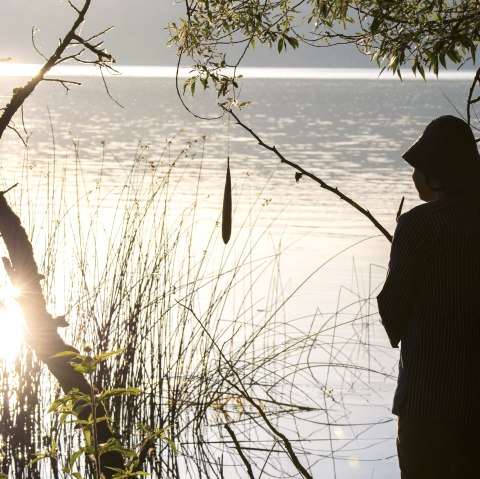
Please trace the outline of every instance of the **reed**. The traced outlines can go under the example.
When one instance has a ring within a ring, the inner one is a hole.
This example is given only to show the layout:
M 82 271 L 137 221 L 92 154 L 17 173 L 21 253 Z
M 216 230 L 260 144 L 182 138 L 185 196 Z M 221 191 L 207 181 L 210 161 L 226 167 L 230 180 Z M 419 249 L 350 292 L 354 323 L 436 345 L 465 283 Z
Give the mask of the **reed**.
M 125 352 L 99 364 L 95 380 L 100 390 L 135 387 L 145 392 L 138 396 L 114 397 L 107 406 L 121 442 L 130 449 L 140 445 L 146 431 L 166 428 L 179 453 L 160 441 L 144 454 L 145 469 L 157 477 L 179 478 L 268 477 L 312 477 L 322 461 L 331 461 L 336 476 L 336 462 L 355 440 L 337 442 L 331 430 L 348 422 L 348 405 L 343 395 L 359 383 L 368 394 L 376 394 L 369 381 L 373 375 L 380 382 L 393 385 L 393 379 L 380 358 L 389 354 L 373 336 L 375 312 L 371 305 L 376 285 L 363 292 L 356 287 L 341 289 L 336 312 L 324 315 L 315 312 L 309 317 L 297 318 L 289 308 L 302 286 L 289 291 L 282 281 L 280 264 L 284 247 L 265 254 L 259 248 L 271 225 L 260 228 L 255 221 L 262 210 L 260 195 L 243 217 L 234 212 L 234 233 L 227 248 L 222 244 L 219 224 L 204 228 L 197 209 L 202 200 L 202 140 L 180 144 L 167 141 L 164 151 L 152 153 L 148 145 L 141 142 L 129 170 L 109 171 L 104 160 L 97 162 L 98 178 L 95 185 L 89 184 L 80 148 L 74 143 L 64 163 L 56 159 L 39 175 L 32 174 L 27 153 L 16 207 L 35 246 L 40 269 L 46 276 L 45 292 L 50 307 L 67 317 L 66 340 L 80 348 L 86 343 L 98 354 L 123 348 Z M 45 412 L 59 394 L 58 388 L 32 354 L 25 350 L 16 359 L 14 371 L 3 364 L 1 383 L 3 406 L 1 421 L 2 471 L 12 477 L 62 477 L 54 460 L 25 467 L 34 452 L 40 452 L 56 441 L 58 453 L 68 458 L 83 440 L 78 431 Z M 187 187 L 192 194 L 179 208 L 179 191 Z M 82 464 L 86 477 L 95 477 L 87 459 Z M 369 422 L 370 429 L 383 420 Z M 322 264 L 313 273 L 322 272 Z

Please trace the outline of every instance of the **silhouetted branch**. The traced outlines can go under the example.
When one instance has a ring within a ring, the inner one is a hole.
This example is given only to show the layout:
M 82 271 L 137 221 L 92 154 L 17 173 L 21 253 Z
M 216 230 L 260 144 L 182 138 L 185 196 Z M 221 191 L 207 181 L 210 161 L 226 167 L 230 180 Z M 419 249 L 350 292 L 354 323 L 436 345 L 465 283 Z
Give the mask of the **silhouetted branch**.
M 38 30 L 33 27 L 32 26 L 31 41 L 33 46 L 36 52 L 46 61 L 48 61 L 48 59 L 41 51 L 37 46 L 36 43 L 35 38 L 35 34 L 36 34 Z
M 387 239 L 390 243 L 392 240 L 392 236 L 369 211 L 361 206 L 352 199 L 344 194 L 336 187 L 331 186 L 321 179 L 290 160 L 287 160 L 278 150 L 275 146 L 270 146 L 263 141 L 258 134 L 241 121 L 237 115 L 230 109 L 223 107 L 222 108 L 236 120 L 237 124 L 243 128 L 252 136 L 256 139 L 259 145 L 272 152 L 284 163 L 297 170 L 295 177 L 297 182 L 303 174 L 318 183 L 320 187 L 333 193 L 368 218 L 374 225 Z
M 398 210 L 396 216 L 397 221 L 400 216 L 402 212 L 404 201 L 405 197 L 402 197 Z
M 65 89 L 67 92 L 71 89 L 67 86 L 69 85 L 73 85 L 80 86 L 81 84 L 81 82 L 69 80 L 65 80 L 54 78 L 44 78 L 44 81 L 57 82 L 61 84 Z
M 113 58 L 103 47 L 102 41 L 94 45 L 90 41 L 109 30 L 107 29 L 85 40 L 76 32 L 85 20 L 85 16 L 91 5 L 91 0 L 86 0 L 81 9 L 76 7 L 69 1 L 70 6 L 77 12 L 77 17 L 72 26 L 58 46 L 54 53 L 48 59 L 39 49 L 36 45 L 34 40 L 35 30 L 32 30 L 32 40 L 34 48 L 46 61 L 38 73 L 33 77 L 22 87 L 16 88 L 10 101 L 3 110 L 0 120 L 0 139 L 16 112 L 41 81 L 45 80 L 45 75 L 55 66 L 67 60 L 74 60 L 80 62 L 99 66 L 101 68 L 108 68 L 108 63 L 115 62 Z M 64 56 L 64 53 L 69 46 L 83 46 L 80 50 L 75 53 Z M 85 60 L 79 57 L 87 50 L 95 55 L 94 59 Z M 63 80 L 55 79 L 50 81 L 56 81 L 62 84 L 63 87 L 67 87 L 67 84 L 79 84 L 79 83 Z
M 20 132 L 18 130 L 16 127 L 9 125 L 7 125 L 7 128 L 13 131 L 19 138 L 22 142 L 25 147 L 27 147 L 27 142 Z
M 480 67 L 476 72 L 474 79 L 470 87 L 469 92 L 467 103 L 467 122 L 471 127 L 471 109 L 473 104 L 479 101 L 479 98 L 473 99 L 472 98 L 477 84 L 480 84 Z

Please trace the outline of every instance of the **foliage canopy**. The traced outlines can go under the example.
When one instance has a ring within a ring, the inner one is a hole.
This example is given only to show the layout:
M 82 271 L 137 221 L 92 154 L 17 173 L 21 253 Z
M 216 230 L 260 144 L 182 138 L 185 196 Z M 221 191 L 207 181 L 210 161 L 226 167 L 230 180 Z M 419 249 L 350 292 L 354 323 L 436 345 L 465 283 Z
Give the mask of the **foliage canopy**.
M 390 70 L 401 76 L 401 68 L 408 67 L 423 77 L 428 70 L 437 75 L 441 67 L 447 68 L 448 61 L 460 66 L 469 59 L 475 60 L 475 55 L 480 39 L 480 2 L 467 0 L 225 0 L 177 0 L 185 5 L 186 16 L 170 26 L 170 43 L 177 46 L 180 59 L 187 57 L 193 62 L 192 77 L 187 80 L 184 87 L 195 93 L 196 84 L 200 83 L 204 88 L 215 87 L 219 97 L 230 97 L 230 103 L 234 102 L 236 84 L 235 75 L 236 69 L 249 49 L 260 43 L 275 47 L 279 53 L 289 48 L 297 50 L 302 44 L 320 47 L 342 44 L 354 44 L 361 53 L 369 56 L 380 68 Z M 234 68 L 232 76 L 225 73 L 226 66 Z

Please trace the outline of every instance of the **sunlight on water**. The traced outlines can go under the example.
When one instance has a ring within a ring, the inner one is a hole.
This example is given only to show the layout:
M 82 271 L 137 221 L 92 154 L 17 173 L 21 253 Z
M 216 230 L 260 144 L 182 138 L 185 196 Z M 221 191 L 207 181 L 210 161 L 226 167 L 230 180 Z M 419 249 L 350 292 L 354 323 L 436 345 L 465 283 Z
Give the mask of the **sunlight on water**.
M 1 292 L 5 300 L 0 310 L 0 326 L 2 333 L 0 336 L 0 358 L 9 364 L 13 363 L 20 350 L 23 340 L 23 316 L 19 306 L 14 299 L 19 293 L 18 289 L 12 286 L 7 286 L 2 288 Z
M 357 457 L 353 456 L 348 459 L 349 466 L 355 469 L 356 469 L 360 467 L 360 463 Z
M 234 72 L 237 76 L 242 74 L 245 78 L 256 79 L 315 79 L 319 80 L 338 79 L 361 80 L 390 80 L 399 81 L 398 77 L 390 72 L 384 72 L 380 77 L 378 68 L 295 68 L 263 67 L 240 67 Z M 128 78 L 174 78 L 177 74 L 177 68 L 173 66 L 152 66 L 114 65 L 115 70 L 120 76 Z M 69 64 L 71 65 L 60 65 L 54 68 L 49 72 L 48 76 L 101 76 L 98 67 L 91 65 Z M 16 77 L 25 76 L 32 76 L 38 73 L 42 65 L 38 64 L 0 63 L 0 76 Z M 439 80 L 471 80 L 476 72 L 471 70 L 461 70 L 459 71 L 441 71 L 438 76 Z M 406 70 L 401 72 L 404 80 L 424 80 L 420 75 L 414 75 L 410 70 Z M 191 67 L 181 67 L 178 71 L 178 77 L 183 78 L 189 77 L 192 73 Z M 430 72 L 426 72 L 426 80 L 436 80 L 437 76 Z M 229 75 L 234 75 L 233 69 L 226 69 L 222 72 Z

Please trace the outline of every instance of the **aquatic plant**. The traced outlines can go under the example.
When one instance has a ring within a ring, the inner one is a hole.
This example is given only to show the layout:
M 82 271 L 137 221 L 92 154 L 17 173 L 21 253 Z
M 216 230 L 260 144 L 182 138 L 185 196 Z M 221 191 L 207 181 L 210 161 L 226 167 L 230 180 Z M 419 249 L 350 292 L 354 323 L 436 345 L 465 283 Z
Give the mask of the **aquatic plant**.
M 335 467 L 347 460 L 341 453 L 363 436 L 361 431 L 339 443 L 334 428 L 357 428 L 347 419 L 349 406 L 344 399 L 356 384 L 375 396 L 366 376 L 391 385 L 394 378 L 380 358 L 389 353 L 375 342 L 374 309 L 369 306 L 377 285 L 373 284 L 364 292 L 354 288 L 342 290 L 334 313 L 298 317 L 290 307 L 303 285 L 288 289 L 278 274 L 285 247 L 261 252 L 261 240 L 273 225 L 257 226 L 255 218 L 266 208 L 258 198 L 242 218 L 234 211 L 237 222 L 227 249 L 221 244 L 219 221 L 205 228 L 197 206 L 208 199 L 201 190 L 202 140 L 178 146 L 168 141 L 163 152 L 152 152 L 148 144 L 141 143 L 130 169 L 123 172 L 123 181 L 117 187 L 100 160 L 98 180 L 92 186 L 85 178 L 78 144 L 72 147 L 74 157 L 51 163 L 35 185 L 33 171 L 26 169 L 24 181 L 31 188 L 30 199 L 42 190 L 33 209 L 24 190 L 16 199 L 16 207 L 40 257 L 39 270 L 45 274 L 44 289 L 51 310 L 62 310 L 71 326 L 65 329 L 65 340 L 79 347 L 90 343 L 96 356 L 122 348 L 123 354 L 110 357 L 98 364 L 93 380 L 99 391 L 139 388 L 144 394 L 111 397 L 106 400 L 114 431 L 126 449 L 135 449 L 144 442 L 145 432 L 169 428 L 169 435 L 179 450 L 177 455 L 163 442 L 142 447 L 145 470 L 159 477 L 183 478 L 243 476 L 317 477 L 316 471 L 326 459 Z M 18 477 L 55 477 L 55 463 L 37 462 L 27 471 L 26 466 L 36 454 L 54 448 L 68 459 L 84 444 L 73 423 L 61 425 L 58 417 L 46 414 L 52 402 L 62 397 L 56 385 L 28 350 L 16 359 L 17 371 L 10 371 L 4 363 L 1 387 L 4 400 L 1 435 L 3 455 L 2 471 Z M 363 422 L 365 431 L 389 422 L 389 417 Z M 94 478 L 94 470 L 86 461 L 82 475 Z M 326 266 L 322 262 L 304 281 L 308 282 Z M 182 186 L 192 193 L 189 197 L 177 194 Z

